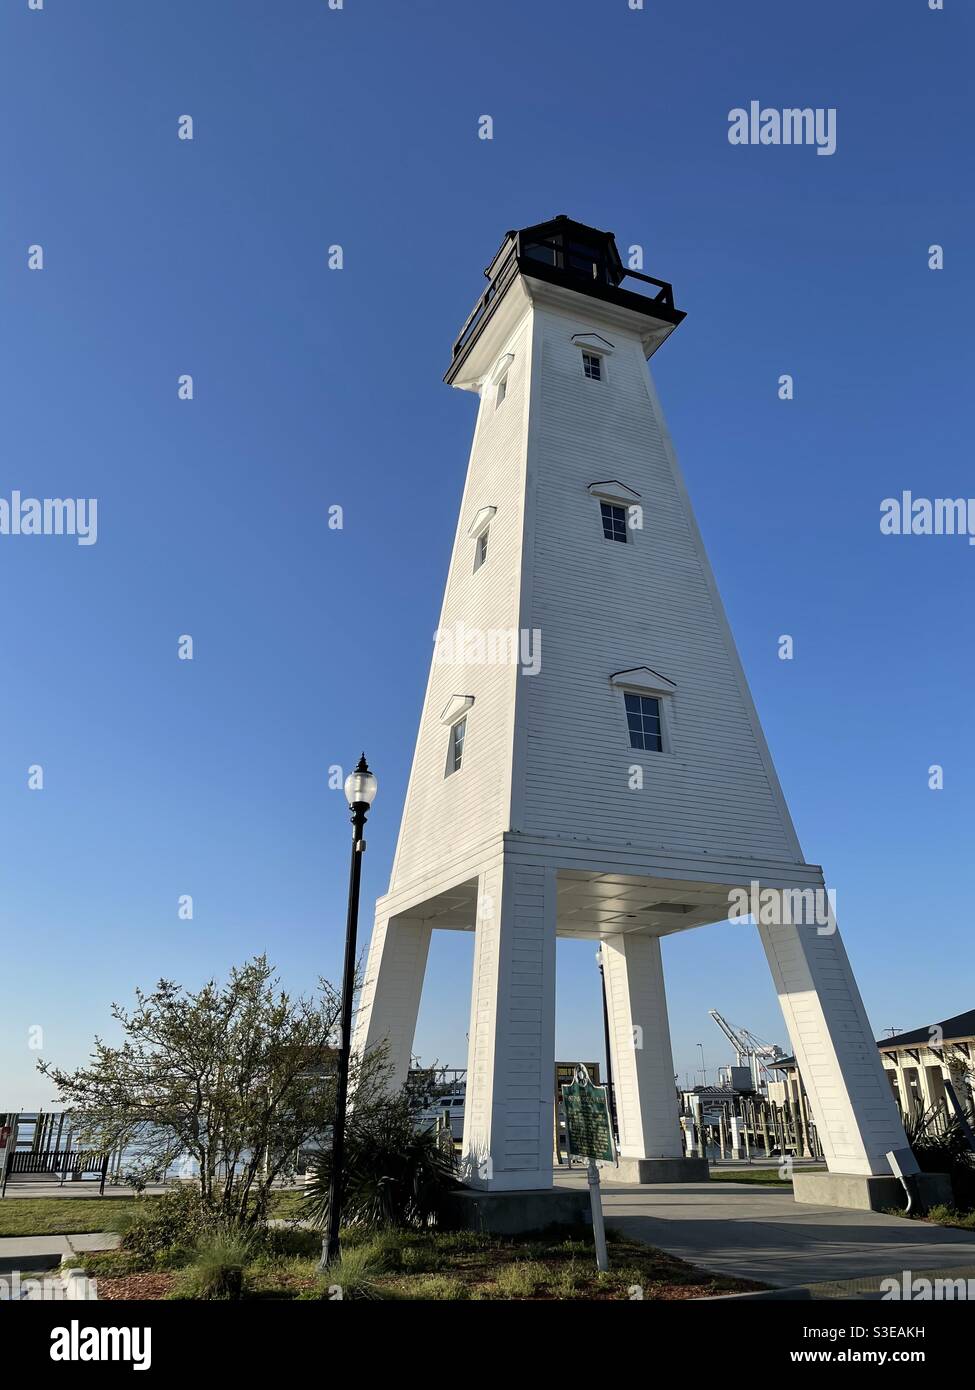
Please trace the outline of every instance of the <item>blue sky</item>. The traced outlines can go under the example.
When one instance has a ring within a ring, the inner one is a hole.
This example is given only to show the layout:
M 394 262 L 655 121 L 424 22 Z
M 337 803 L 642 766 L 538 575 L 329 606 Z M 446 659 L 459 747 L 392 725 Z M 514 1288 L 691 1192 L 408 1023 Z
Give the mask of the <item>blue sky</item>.
M 43 1028 L 43 1057 L 80 1062 L 113 1001 L 165 975 L 191 985 L 265 949 L 293 989 L 340 970 L 348 853 L 346 808 L 326 775 L 365 748 L 380 778 L 365 869 L 363 939 L 388 875 L 465 468 L 475 401 L 441 385 L 451 342 L 482 287 L 481 271 L 507 229 L 563 212 L 645 246 L 647 272 L 671 280 L 688 319 L 653 361 L 657 385 L 806 857 L 824 865 L 874 1028 L 917 1027 L 975 1005 L 968 897 L 973 827 L 973 548 L 957 537 L 881 537 L 878 520 L 883 497 L 973 495 L 970 440 L 972 266 L 968 94 L 974 22 L 957 0 L 932 13 L 926 0 L 650 1 L 641 13 L 619 0 L 498 0 L 494 3 L 302 0 L 46 0 L 41 11 L 7 0 L 0 21 L 4 99 L 2 495 L 98 497 L 98 540 L 0 536 L 3 675 L 0 684 L 0 1110 L 48 1101 L 28 1030 Z M 665 954 L 678 1073 L 731 1060 L 707 1008 L 785 1045 L 782 1019 L 754 930 L 717 925 L 667 941 Z M 416 1045 L 424 1059 L 464 1065 L 470 937 L 436 937 Z M 729 145 L 728 112 L 755 99 L 768 106 L 836 107 L 837 151 Z M 559 1055 L 602 1055 L 594 946 L 564 942 L 559 948 Z M 779 374 L 794 374 L 796 400 L 777 399 Z M 779 634 L 794 635 L 795 660 L 777 659 Z M 180 374 L 194 375 L 194 401 L 176 399 Z M 44 246 L 44 270 L 27 270 L 27 246 Z M 176 660 L 181 633 L 194 636 L 194 661 Z M 930 244 L 945 246 L 945 269 L 928 270 Z M 27 790 L 29 765 L 44 766 L 44 790 Z M 176 139 L 180 115 L 193 115 L 194 141 Z M 179 895 L 193 894 L 194 920 L 177 919 Z M 493 115 L 494 141 L 476 138 L 480 115 Z M 330 244 L 344 246 L 345 269 L 328 270 Z M 927 788 L 932 763 L 944 765 L 944 791 Z M 344 507 L 344 530 L 327 528 L 332 504 Z

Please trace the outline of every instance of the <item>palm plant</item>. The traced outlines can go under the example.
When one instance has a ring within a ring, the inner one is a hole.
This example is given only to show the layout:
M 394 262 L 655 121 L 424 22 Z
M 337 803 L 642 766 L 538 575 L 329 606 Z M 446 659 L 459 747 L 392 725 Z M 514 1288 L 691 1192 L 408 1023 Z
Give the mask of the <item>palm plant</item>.
M 456 1177 L 454 1155 L 446 1150 L 432 1130 L 417 1130 L 415 1114 L 405 1097 L 395 1097 L 383 1104 L 352 1112 L 347 1129 L 343 1178 L 342 1223 L 370 1227 L 423 1227 L 436 1223 L 442 1214 L 447 1195 L 460 1185 Z M 325 1151 L 317 1158 L 308 1188 L 307 1208 L 312 1219 L 324 1226 L 328 1213 L 328 1196 L 331 1173 L 331 1152 Z
M 934 1124 L 942 1108 L 937 1106 L 925 1111 L 918 1111 L 905 1121 L 905 1133 L 922 1172 L 948 1173 L 951 1179 L 955 1204 L 960 1211 L 975 1210 L 975 1156 L 970 1145 L 968 1134 L 957 1117 L 951 1117 L 940 1131 L 935 1128 Z

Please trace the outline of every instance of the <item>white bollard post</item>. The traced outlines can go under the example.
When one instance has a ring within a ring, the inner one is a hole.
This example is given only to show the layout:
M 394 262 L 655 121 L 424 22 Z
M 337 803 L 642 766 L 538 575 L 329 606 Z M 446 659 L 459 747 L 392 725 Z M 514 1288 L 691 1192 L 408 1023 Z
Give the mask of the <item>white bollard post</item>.
M 590 1158 L 588 1162 L 587 1171 L 591 1205 L 595 1247 L 598 1270 L 605 1271 L 609 1268 L 604 1221 L 601 1203 L 601 1195 L 598 1168 L 594 1159 Z

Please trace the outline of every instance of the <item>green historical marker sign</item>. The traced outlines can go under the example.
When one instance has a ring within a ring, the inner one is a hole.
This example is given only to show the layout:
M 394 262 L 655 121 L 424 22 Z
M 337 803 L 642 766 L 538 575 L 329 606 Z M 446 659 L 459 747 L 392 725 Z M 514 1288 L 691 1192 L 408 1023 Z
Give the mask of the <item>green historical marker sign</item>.
M 615 1162 L 615 1151 L 606 1088 L 592 1084 L 586 1066 L 579 1064 L 572 1082 L 561 1087 L 565 1116 L 567 1152 L 587 1159 L 587 1177 L 589 1188 L 597 1266 L 603 1272 L 609 1268 L 605 1229 L 601 1203 L 598 1160 Z
M 589 1159 L 615 1162 L 615 1153 L 606 1088 L 592 1084 L 585 1069 L 581 1068 L 572 1084 L 561 1086 L 566 1122 L 568 1150 L 571 1154 Z

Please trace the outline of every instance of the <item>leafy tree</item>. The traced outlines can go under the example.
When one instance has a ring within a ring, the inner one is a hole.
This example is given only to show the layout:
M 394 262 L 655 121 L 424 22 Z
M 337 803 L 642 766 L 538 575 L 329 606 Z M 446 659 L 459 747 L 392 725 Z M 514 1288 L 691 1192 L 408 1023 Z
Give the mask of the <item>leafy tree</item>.
M 336 1051 L 340 1020 L 340 993 L 322 979 L 317 997 L 291 996 L 283 991 L 264 955 L 233 968 L 225 985 L 212 979 L 196 993 L 163 979 L 150 994 L 137 989 L 135 1008 L 111 1007 L 125 1040 L 115 1047 L 97 1036 L 88 1065 L 67 1073 L 42 1060 L 38 1068 L 53 1081 L 84 1142 L 109 1150 L 123 1147 L 134 1156 L 130 1178 L 140 1184 L 187 1156 L 196 1161 L 202 1204 L 228 1225 L 247 1226 L 265 1219 L 272 1182 L 293 1169 L 299 1149 L 327 1147 L 334 1112 Z M 352 1063 L 350 1089 L 362 1114 L 382 1106 L 388 1069 L 379 1049 Z

